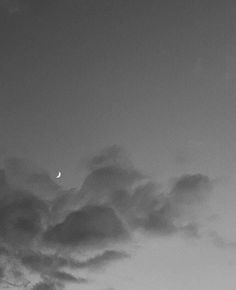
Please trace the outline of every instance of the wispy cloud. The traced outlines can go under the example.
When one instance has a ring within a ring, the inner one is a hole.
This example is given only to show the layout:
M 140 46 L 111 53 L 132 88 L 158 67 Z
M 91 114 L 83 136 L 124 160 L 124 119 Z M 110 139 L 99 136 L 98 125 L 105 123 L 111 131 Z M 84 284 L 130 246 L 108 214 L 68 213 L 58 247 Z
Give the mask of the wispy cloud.
M 101 254 L 82 262 L 80 261 L 70 261 L 70 266 L 73 268 L 90 268 L 95 269 L 95 270 L 104 266 L 107 266 L 107 264 L 115 261 L 124 259 L 130 257 L 130 255 L 124 252 L 117 251 L 113 250 L 107 250 Z

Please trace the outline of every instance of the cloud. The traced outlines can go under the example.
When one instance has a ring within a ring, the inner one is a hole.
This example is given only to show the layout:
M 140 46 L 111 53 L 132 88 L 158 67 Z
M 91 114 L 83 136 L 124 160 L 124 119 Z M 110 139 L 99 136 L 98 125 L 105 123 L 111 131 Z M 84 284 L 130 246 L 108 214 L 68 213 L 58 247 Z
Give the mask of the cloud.
M 22 159 L 12 158 L 5 161 L 5 168 L 0 170 L 0 252 L 2 265 L 6 268 L 7 264 L 8 269 L 5 273 L 5 277 L 0 282 L 9 285 L 25 285 L 25 281 L 21 275 L 19 275 L 23 266 L 19 253 L 31 251 L 35 247 L 42 249 L 40 238 L 50 222 L 50 205 L 48 200 L 44 199 L 44 195 L 40 196 L 36 188 L 46 183 L 40 179 L 37 183 L 37 187 L 28 187 L 28 178 L 32 176 L 36 173 L 45 176 L 45 171 L 39 169 L 34 165 Z M 19 269 L 16 272 L 16 264 Z
M 130 257 L 131 256 L 126 253 L 113 250 L 108 250 L 103 253 L 87 260 L 82 262 L 76 261 L 72 261 L 71 266 L 71 267 L 80 268 L 91 268 L 95 269 L 100 268 L 107 265 L 108 263 L 123 259 Z
M 56 271 L 58 272 L 54 272 L 52 275 L 52 277 L 53 277 L 64 282 L 78 282 L 78 279 L 72 275 L 68 273 L 64 272 Z M 85 278 L 84 280 L 86 281 Z
M 102 203 L 109 202 L 111 196 L 115 191 L 130 190 L 135 183 L 136 182 L 143 178 L 142 174 L 136 170 L 132 168 L 124 168 L 119 166 L 109 165 L 110 166 L 95 169 L 86 177 L 84 182 L 80 190 L 80 200 L 86 203 L 93 204 L 97 204 Z
M 66 257 L 55 255 L 49 255 L 38 252 L 27 253 L 21 257 L 21 261 L 22 265 L 31 271 L 40 274 L 52 272 L 59 272 L 59 270 L 63 268 L 74 269 L 86 268 L 95 269 L 99 268 L 106 266 L 110 263 L 120 260 L 125 259 L 130 257 L 130 255 L 123 251 L 110 250 L 106 250 L 102 253 L 96 254 L 95 256 L 86 260 L 82 261 L 77 260 L 70 257 Z
M 141 225 L 145 230 L 162 235 L 167 235 L 175 233 L 179 230 L 177 228 L 174 224 L 174 218 L 173 213 L 174 209 L 171 209 L 169 204 L 167 200 L 165 205 L 161 208 L 157 210 L 153 210 L 149 213 L 147 215 L 141 224 Z
M 184 175 L 174 179 L 171 188 L 168 192 L 162 192 L 161 187 L 150 180 L 143 174 L 134 168 L 129 161 L 125 162 L 127 158 L 117 146 L 112 146 L 99 155 L 92 158 L 88 166 L 90 171 L 84 181 L 80 190 L 70 195 L 65 195 L 58 198 L 57 205 L 57 212 L 76 209 L 84 205 L 107 206 L 116 210 L 119 216 L 131 230 L 141 229 L 148 232 L 167 235 L 175 233 L 180 231 L 197 236 L 197 225 L 194 214 L 198 212 L 200 207 L 205 204 L 213 187 L 213 181 L 206 176 L 201 174 Z
M 129 192 L 136 182 L 137 182 L 143 178 L 142 174 L 136 170 L 132 168 L 124 168 L 120 166 L 110 165 L 106 167 L 97 168 L 88 173 L 88 174 L 79 190 L 71 190 L 69 193 L 68 191 L 63 194 L 59 195 L 55 201 L 53 208 L 53 213 L 55 217 L 58 217 L 58 219 L 65 218 L 68 213 L 78 210 L 84 206 L 93 205 L 97 206 L 100 205 L 110 205 L 113 198 L 115 198 L 115 193 L 126 191 Z
M 40 273 L 47 272 L 51 271 L 51 269 L 58 269 L 62 267 L 68 266 L 68 262 L 66 258 L 60 257 L 56 255 L 49 255 L 43 254 L 39 252 L 36 253 L 34 252 L 31 253 L 27 253 L 21 257 L 21 261 L 23 265 L 32 271 Z
M 115 145 L 114 145 L 107 148 L 106 148 L 93 157 L 88 160 L 87 164 L 90 171 L 93 171 L 100 168 L 108 167 L 112 166 L 113 167 L 132 168 L 132 164 L 129 159 L 124 149 L 119 146 Z
M 53 277 L 63 282 L 67 282 L 82 283 L 87 283 L 87 280 L 83 278 L 77 278 L 70 274 L 65 272 L 55 271 L 57 272 L 52 273 L 52 277 Z
M 9 255 L 9 251 L 7 250 L 8 249 L 3 246 L 1 246 L 0 249 L 0 256 L 8 256 Z
M 214 183 L 209 177 L 201 174 L 184 175 L 173 179 L 169 190 L 165 190 L 159 185 L 134 167 L 123 150 L 113 145 L 88 161 L 88 172 L 81 187 L 77 189 L 63 189 L 51 178 L 49 173 L 32 162 L 19 158 L 8 158 L 4 163 L 4 168 L 0 170 L 0 253 L 1 259 L 0 270 L 8 264 L 8 270 L 1 273 L 8 282 L 21 281 L 25 273 L 38 276 L 42 281 L 33 286 L 33 290 L 51 290 L 62 289 L 68 282 L 89 283 L 86 279 L 72 275 L 71 271 L 79 271 L 83 269 L 98 269 L 112 262 L 129 257 L 129 253 L 117 250 L 121 243 L 131 242 L 136 231 L 141 231 L 144 235 L 169 236 L 180 233 L 198 238 L 200 234 L 198 217 L 201 213 L 201 208 L 206 204 Z M 89 253 L 89 257 L 86 261 L 80 256 L 81 250 L 85 253 Z M 15 264 L 18 268 L 15 272 Z M 23 274 L 17 276 L 17 272 Z
M 16 247 L 25 247 L 29 243 L 42 231 L 43 227 L 43 218 L 47 213 L 47 207 L 45 203 L 29 193 L 25 191 L 12 191 L 8 190 L 5 194 L 3 192 L 0 198 L 0 237 L 9 245 Z
M 213 181 L 208 178 L 207 176 L 199 174 L 193 174 L 191 175 L 184 175 L 178 178 L 176 178 L 169 193 L 165 195 L 165 196 L 159 204 L 162 205 L 158 208 L 154 209 L 150 211 L 144 224 L 144 227 L 149 230 L 164 234 L 170 234 L 178 232 L 184 232 L 190 235 L 194 236 L 198 236 L 197 218 L 199 215 L 201 205 L 205 203 L 209 195 L 212 190 L 213 185 Z
M 72 247 L 82 245 L 86 246 L 91 245 L 96 245 L 110 241 L 114 241 L 127 237 L 127 233 L 124 228 L 122 223 L 119 219 L 115 213 L 113 209 L 105 206 L 88 206 L 77 211 L 73 212 L 67 216 L 65 220 L 61 223 L 54 226 L 46 231 L 44 235 L 44 241 L 49 244 L 55 244 Z
M 58 289 L 54 283 L 42 282 L 40 282 L 36 284 L 32 287 L 32 290 L 56 290 Z
M 4 271 L 3 267 L 0 267 L 0 279 L 2 279 L 3 278 L 5 274 L 4 275 Z
M 177 179 L 175 182 L 170 194 L 172 199 L 177 203 L 189 204 L 198 203 L 204 202 L 208 196 L 207 194 L 212 190 L 212 185 L 213 187 L 212 181 L 207 176 L 200 174 L 194 174 L 190 175 L 184 175 Z

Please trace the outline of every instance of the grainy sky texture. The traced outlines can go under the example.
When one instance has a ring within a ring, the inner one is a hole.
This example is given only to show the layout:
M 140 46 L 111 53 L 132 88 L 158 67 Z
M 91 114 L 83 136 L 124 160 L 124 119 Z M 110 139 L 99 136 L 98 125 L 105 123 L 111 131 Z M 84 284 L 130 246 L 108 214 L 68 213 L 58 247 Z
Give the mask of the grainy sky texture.
M 3 287 L 7 286 L 37 290 L 125 290 L 234 290 L 236 283 L 236 213 L 236 181 L 236 1 L 112 0 L 0 0 L 0 166 L 0 281 Z M 60 179 L 55 178 L 59 170 L 63 173 Z

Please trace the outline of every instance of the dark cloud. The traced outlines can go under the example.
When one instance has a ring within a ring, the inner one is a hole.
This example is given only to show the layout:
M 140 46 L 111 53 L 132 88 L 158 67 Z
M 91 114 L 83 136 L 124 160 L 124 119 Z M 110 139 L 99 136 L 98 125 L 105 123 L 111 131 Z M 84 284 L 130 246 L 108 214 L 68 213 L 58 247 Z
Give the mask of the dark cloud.
M 109 167 L 104 167 L 93 170 L 86 178 L 80 190 L 80 199 L 84 200 L 84 202 L 91 204 L 97 204 L 102 203 L 109 202 L 113 193 L 117 191 L 130 190 L 133 185 L 143 177 L 139 172 L 134 169 L 127 168 L 123 168 L 118 166 L 107 166 Z
M 9 285 L 25 285 L 24 276 L 20 268 L 23 266 L 19 253 L 22 251 L 31 251 L 31 248 L 37 247 L 41 248 L 40 243 L 40 237 L 50 222 L 50 207 L 48 201 L 38 194 L 37 187 L 31 187 L 27 187 L 28 178 L 32 176 L 36 173 L 44 174 L 44 171 L 39 169 L 34 165 L 27 161 L 15 158 L 12 158 L 5 161 L 5 168 L 1 170 L 0 175 L 0 248 L 1 262 L 4 266 L 7 265 L 8 269 L 5 273 L 5 277 L 0 282 Z M 39 187 L 44 181 L 40 180 L 37 185 Z M 16 271 L 16 264 L 18 268 Z
M 144 224 L 145 229 L 158 232 L 164 234 L 170 234 L 178 232 L 184 232 L 192 236 L 198 236 L 198 226 L 195 220 L 195 213 L 198 213 L 200 205 L 206 201 L 212 189 L 213 183 L 207 176 L 199 174 L 194 174 L 192 175 L 184 175 L 176 179 L 169 194 L 168 192 L 165 196 L 159 204 L 162 205 L 157 208 L 150 211 Z
M 113 146 L 91 159 L 89 169 L 91 170 L 85 180 L 80 190 L 76 193 L 59 198 L 57 210 L 62 212 L 66 208 L 72 209 L 79 205 L 104 205 L 115 209 L 130 228 L 131 230 L 139 228 L 149 232 L 155 232 L 159 234 L 172 234 L 180 231 L 197 236 L 197 228 L 196 223 L 190 216 L 189 212 L 197 211 L 198 206 L 205 203 L 212 188 L 213 182 L 207 176 L 200 174 L 184 175 L 175 179 L 169 192 L 162 192 L 161 187 L 149 180 L 145 175 L 134 169 L 129 162 L 124 162 L 127 158 L 117 146 Z
M 55 256 L 57 255 L 49 255 L 43 254 L 39 252 L 37 253 L 33 252 L 28 254 L 26 254 L 21 257 L 21 261 L 23 265 L 32 271 L 40 273 L 44 272 L 48 270 L 49 272 L 53 267 L 53 269 L 57 269 L 68 265 L 68 262 L 66 258 Z
M 0 256 L 8 256 L 9 254 L 9 252 L 6 247 L 2 246 L 0 248 Z
M 4 268 L 2 267 L 0 267 L 0 279 L 1 279 L 5 276 L 4 272 Z
M 57 244 L 67 246 L 90 245 L 95 245 L 110 241 L 125 238 L 127 235 L 122 223 L 119 219 L 115 213 L 113 209 L 105 206 L 89 206 L 83 208 L 68 215 L 64 221 L 47 230 L 47 231 L 44 235 L 44 241 L 50 244 Z
M 147 215 L 143 221 L 143 222 L 139 224 L 146 230 L 148 231 L 155 232 L 162 235 L 167 235 L 172 234 L 178 231 L 177 227 L 174 224 L 173 208 L 172 210 L 170 207 L 168 202 L 168 200 L 164 206 L 160 209 L 151 211 L 151 212 L 147 214 Z
M 14 191 L 9 192 L 0 199 L 0 235 L 3 240 L 8 244 L 16 246 L 26 246 L 27 243 L 32 241 L 33 238 L 42 231 L 43 227 L 43 218 L 47 212 L 47 207 L 45 203 L 29 193 L 24 191 Z
M 122 149 L 117 146 L 111 146 L 100 154 L 92 158 L 88 163 L 89 171 L 81 187 L 78 191 L 74 191 L 70 196 L 68 194 L 58 198 L 57 210 L 61 212 L 69 210 L 70 211 L 75 210 L 85 205 L 100 205 L 110 203 L 113 194 L 117 191 L 131 190 L 135 183 L 143 179 L 144 175 L 133 167 Z
M 69 212 L 75 211 L 79 209 L 84 206 L 91 205 L 107 205 L 112 203 L 112 199 L 119 198 L 117 194 L 115 197 L 115 193 L 119 193 L 125 192 L 130 193 L 133 185 L 144 177 L 136 170 L 132 168 L 125 168 L 117 166 L 109 166 L 107 167 L 97 168 L 90 172 L 84 181 L 80 189 L 64 193 L 58 196 L 54 204 L 53 211 L 54 215 L 60 219 L 63 215 L 65 217 Z
M 130 257 L 127 253 L 117 250 L 118 243 L 131 241 L 132 234 L 136 231 L 141 231 L 145 234 L 163 235 L 168 236 L 180 233 L 196 238 L 200 236 L 199 225 L 196 215 L 200 212 L 201 206 L 205 204 L 214 183 L 207 176 L 200 174 L 184 175 L 173 180 L 169 191 L 163 191 L 162 187 L 134 168 L 122 149 L 116 146 L 112 146 L 93 158 L 88 163 L 88 173 L 80 189 L 63 189 L 52 179 L 48 173 L 32 162 L 18 158 L 10 158 L 5 161 L 4 168 L 0 170 L 0 253 L 1 261 L 0 268 L 5 270 L 4 265 L 8 264 L 8 270 L 0 273 L 8 281 L 22 281 L 25 271 L 39 276 L 42 280 L 31 289 L 36 290 L 51 290 L 62 289 L 67 282 L 88 283 L 87 279 L 74 277 L 70 272 L 84 268 L 96 270 L 111 262 Z M 90 259 L 81 260 L 78 249 L 88 251 Z M 211 241 L 224 243 L 217 237 L 212 235 Z M 20 269 L 15 270 L 16 263 Z M 16 275 L 17 271 L 22 275 Z M 94 256 L 90 257 L 93 251 Z
M 102 254 L 98 254 L 88 260 L 82 261 L 77 260 L 70 257 L 65 258 L 65 257 L 54 255 L 49 255 L 43 254 L 39 252 L 37 253 L 33 252 L 30 254 L 26 254 L 21 257 L 21 261 L 22 265 L 31 271 L 41 274 L 46 272 L 55 271 L 59 272 L 58 270 L 62 268 L 74 269 L 85 268 L 94 268 L 92 269 L 100 268 L 109 264 L 109 263 L 124 259 L 130 257 L 130 255 L 122 251 L 110 250 L 105 250 Z
M 175 202 L 187 204 L 198 203 L 200 203 L 205 200 L 208 196 L 207 194 L 212 190 L 212 181 L 207 176 L 200 174 L 194 174 L 192 175 L 184 175 L 177 179 L 172 189 L 171 193 L 171 197 Z

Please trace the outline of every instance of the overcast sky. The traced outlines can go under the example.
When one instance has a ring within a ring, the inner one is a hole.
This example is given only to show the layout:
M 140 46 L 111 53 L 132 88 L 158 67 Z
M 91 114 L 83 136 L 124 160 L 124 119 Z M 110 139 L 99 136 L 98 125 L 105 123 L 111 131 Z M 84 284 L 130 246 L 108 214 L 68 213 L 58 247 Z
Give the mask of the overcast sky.
M 36 285 L 33 290 L 65 289 L 112 290 L 223 290 L 234 290 L 236 283 L 235 181 L 236 175 L 236 7 L 235 1 L 113 0 L 0 0 L 0 162 L 1 166 L 0 189 L 0 232 L 3 264 L 13 256 L 24 276 Z M 0 264 L 0 276 L 12 281 L 16 278 L 11 268 L 4 275 Z M 52 254 L 56 261 L 45 270 L 45 260 L 52 261 Z M 63 172 L 60 179 L 55 178 L 59 171 Z M 19 239 L 19 246 L 14 244 Z

